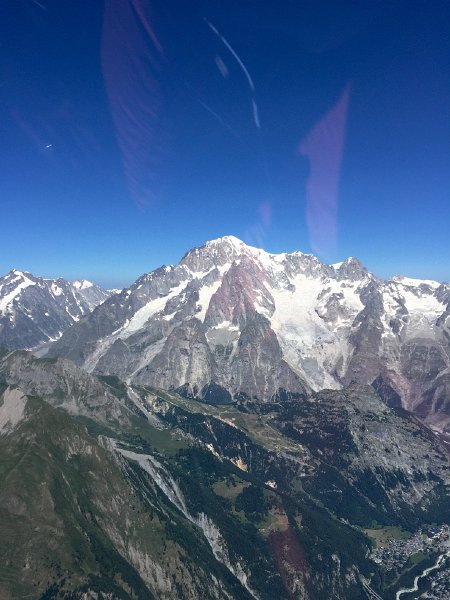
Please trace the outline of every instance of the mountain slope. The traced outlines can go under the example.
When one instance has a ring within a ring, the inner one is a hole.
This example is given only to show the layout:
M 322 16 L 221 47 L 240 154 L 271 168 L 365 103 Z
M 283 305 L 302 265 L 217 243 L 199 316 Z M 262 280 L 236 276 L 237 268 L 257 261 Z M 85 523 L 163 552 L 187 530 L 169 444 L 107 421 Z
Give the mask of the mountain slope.
M 385 394 L 387 402 L 399 402 L 442 431 L 447 427 L 450 356 L 450 288 L 447 284 L 397 277 L 385 282 L 375 277 L 354 257 L 332 266 L 322 264 L 316 257 L 299 252 L 275 255 L 247 246 L 234 237 L 224 237 L 187 252 L 178 265 L 160 268 L 140 278 L 128 289 L 109 299 L 93 313 L 69 329 L 49 350 L 49 356 L 63 356 L 73 360 L 85 369 L 103 374 L 114 374 L 133 382 L 182 391 L 185 395 L 215 402 L 230 401 L 237 398 L 267 402 L 285 393 L 304 393 L 325 388 L 337 389 L 352 382 L 376 384 Z
M 0 530 L 4 544 L 0 545 L 0 597 L 13 600 L 28 596 L 39 599 L 101 597 L 111 600 L 133 598 L 265 600 L 299 597 L 309 600 L 347 600 L 363 598 L 361 577 L 370 578 L 379 592 L 380 568 L 369 556 L 371 544 L 361 528 L 400 525 L 411 530 L 432 521 L 450 521 L 450 463 L 445 443 L 404 410 L 388 408 L 370 387 L 354 385 L 341 391 L 329 391 L 256 406 L 256 413 L 230 404 L 215 406 L 182 397 L 174 393 L 125 384 L 115 377 L 89 375 L 64 360 L 35 359 L 29 352 L 3 353 L 0 363 Z
M 56 339 L 69 327 L 91 311 L 109 297 L 111 293 L 85 280 L 69 282 L 61 278 L 53 280 L 40 278 L 29 273 L 13 270 L 0 279 L 0 344 L 7 347 L 28 349 L 34 348 L 43 343 Z
M 311 592 L 312 579 L 316 590 L 334 590 L 336 598 L 357 598 L 360 589 L 355 562 L 365 573 L 364 558 L 368 544 L 363 535 L 337 523 L 333 524 L 355 545 L 354 550 L 342 547 L 342 572 L 351 574 L 349 582 L 329 560 L 309 575 L 308 555 L 316 549 L 303 550 L 293 519 L 296 511 L 260 479 L 272 456 L 244 435 L 241 440 L 262 454 L 260 477 L 242 472 L 230 461 L 216 457 L 201 439 L 196 440 L 183 432 L 161 408 L 155 412 L 145 399 L 149 394 L 137 388 L 126 392 L 144 405 L 141 414 L 133 423 L 124 423 L 121 432 L 108 429 L 108 420 L 100 424 L 71 415 L 9 384 L 9 369 L 3 364 L 0 398 L 0 473 L 3 483 L 0 492 L 0 529 L 9 541 L 0 548 L 0 591 L 3 599 L 14 599 L 29 595 L 38 598 L 84 598 L 87 592 L 109 594 L 108 598 L 209 598 L 214 599 L 289 598 L 294 589 L 303 590 L 305 598 L 323 597 Z M 320 523 L 331 519 L 324 513 L 321 517 L 312 503 L 306 500 L 304 522 L 307 536 L 320 537 Z M 107 390 L 116 386 L 117 402 L 124 391 L 119 381 L 97 382 Z M 224 444 L 238 432 L 227 424 L 220 438 Z M 290 545 L 295 556 L 277 563 L 278 558 Z M 68 391 L 63 406 L 72 405 L 79 400 Z M 158 429 L 147 422 L 144 412 L 160 423 Z M 49 362 L 39 361 L 49 379 Z M 53 389 L 58 387 L 59 373 L 56 367 Z M 17 353 L 16 361 L 29 360 L 27 355 Z M 332 550 L 329 540 L 321 540 L 324 549 Z M 258 502 L 257 514 L 253 507 L 253 494 Z M 226 498 L 230 485 L 233 502 Z M 222 423 L 212 418 L 211 427 Z
M 73 418 L 35 398 L 27 398 L 22 421 L 0 438 L 2 487 L 0 491 L 0 527 L 3 541 L 0 551 L 0 596 L 6 600 L 25 597 L 42 598 L 77 598 L 96 597 L 94 593 L 112 599 L 198 598 L 203 597 L 222 599 L 229 598 L 233 589 L 233 582 L 227 581 L 207 544 L 203 542 L 203 556 L 191 557 L 186 545 L 172 540 L 166 531 L 168 517 L 182 533 L 189 525 L 155 496 L 149 498 L 131 486 L 126 469 L 111 452 L 101 447 Z M 3 395 L 3 402 L 19 391 L 8 389 Z M 243 588 L 238 597 L 250 597 Z

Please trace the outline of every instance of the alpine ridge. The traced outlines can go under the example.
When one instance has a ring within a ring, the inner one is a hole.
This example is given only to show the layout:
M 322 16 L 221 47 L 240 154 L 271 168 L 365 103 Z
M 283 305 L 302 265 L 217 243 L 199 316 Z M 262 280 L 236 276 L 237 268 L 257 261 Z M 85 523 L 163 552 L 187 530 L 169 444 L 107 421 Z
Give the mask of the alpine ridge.
M 92 313 L 73 325 L 50 347 L 48 356 L 69 358 L 86 370 L 104 375 L 115 375 L 136 384 L 176 390 L 186 396 L 213 403 L 242 402 L 264 402 L 323 389 L 339 389 L 351 383 L 372 384 L 388 405 L 401 406 L 415 413 L 436 430 L 446 432 L 450 419 L 447 408 L 450 384 L 450 285 L 440 282 L 416 280 L 400 276 L 384 281 L 371 274 L 354 256 L 333 265 L 325 265 L 315 256 L 299 252 L 274 254 L 249 246 L 231 235 L 209 242 L 186 253 L 177 265 L 161 267 L 139 278 L 132 286 L 109 298 Z
M 110 296 L 111 292 L 105 290 L 86 280 L 80 280 L 69 282 L 62 278 L 54 279 L 46 279 L 37 277 L 30 273 L 13 269 L 0 279 L 0 345 L 16 349 L 30 349 L 58 338 L 65 330 L 82 317 L 86 315 Z

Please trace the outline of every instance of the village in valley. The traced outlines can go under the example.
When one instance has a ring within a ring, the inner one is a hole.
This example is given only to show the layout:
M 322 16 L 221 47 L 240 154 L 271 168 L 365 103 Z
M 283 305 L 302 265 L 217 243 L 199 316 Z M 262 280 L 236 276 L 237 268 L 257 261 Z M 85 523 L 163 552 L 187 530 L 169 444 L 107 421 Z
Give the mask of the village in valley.
M 430 570 L 427 564 L 427 569 L 423 569 L 424 577 L 419 580 L 419 589 L 414 597 L 421 600 L 448 600 L 450 596 L 450 526 L 446 524 L 421 529 L 409 537 L 394 536 L 377 543 L 377 547 L 373 550 L 371 556 L 374 561 L 382 566 L 386 573 L 394 572 L 401 573 L 406 571 L 409 567 L 419 563 L 427 557 L 435 557 L 436 561 L 431 566 L 433 567 L 438 559 L 442 557 L 437 567 Z M 399 598 L 413 598 L 411 594 L 406 592 L 406 588 Z M 415 575 L 421 575 L 420 571 Z M 427 585 L 423 586 L 425 580 Z

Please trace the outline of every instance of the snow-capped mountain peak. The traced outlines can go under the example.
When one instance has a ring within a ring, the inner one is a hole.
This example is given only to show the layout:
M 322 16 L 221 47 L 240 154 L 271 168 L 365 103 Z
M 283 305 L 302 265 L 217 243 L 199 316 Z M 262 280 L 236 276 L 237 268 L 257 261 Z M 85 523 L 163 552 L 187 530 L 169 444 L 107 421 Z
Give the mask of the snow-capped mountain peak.
M 215 268 L 222 269 L 236 261 L 240 261 L 244 257 L 258 262 L 264 270 L 274 273 L 284 272 L 293 274 L 302 272 L 305 276 L 314 277 L 320 276 L 335 278 L 341 280 L 347 279 L 353 281 L 374 277 L 356 257 L 350 257 L 341 262 L 330 266 L 323 263 L 314 255 L 297 251 L 290 253 L 270 253 L 263 249 L 248 245 L 234 236 L 224 236 L 206 243 L 187 252 L 180 261 L 180 265 L 186 266 L 190 271 L 198 276 L 204 275 Z
M 7 275 L 18 276 L 23 276 L 26 274 L 20 270 L 14 268 L 12 269 L 11 269 Z
M 235 236 L 231 235 L 226 235 L 206 242 L 204 245 L 209 247 L 214 246 L 226 246 L 233 247 L 240 250 L 244 247 L 248 248 L 248 246 L 241 240 Z
M 369 276 L 373 277 L 373 275 L 370 275 L 367 269 L 357 258 L 353 257 L 348 257 L 342 262 L 331 265 L 335 271 L 339 279 L 348 279 L 352 281 L 362 280 Z
M 211 397 L 211 389 L 220 390 L 219 398 L 256 398 L 260 401 L 268 401 L 288 393 L 301 393 L 308 389 L 338 388 L 352 381 L 378 384 L 405 407 L 414 409 L 421 406 L 426 415 L 450 385 L 450 348 L 450 286 L 401 278 L 383 281 L 372 274 L 354 256 L 333 265 L 326 265 L 315 256 L 300 252 L 273 254 L 248 245 L 232 236 L 225 236 L 188 251 L 177 265 L 162 267 L 140 278 L 129 288 L 110 298 L 91 315 L 74 325 L 49 349 L 50 356 L 66 356 L 91 371 L 120 376 L 136 383 L 177 389 L 200 398 Z M 432 387 L 438 375 L 445 377 L 436 389 Z

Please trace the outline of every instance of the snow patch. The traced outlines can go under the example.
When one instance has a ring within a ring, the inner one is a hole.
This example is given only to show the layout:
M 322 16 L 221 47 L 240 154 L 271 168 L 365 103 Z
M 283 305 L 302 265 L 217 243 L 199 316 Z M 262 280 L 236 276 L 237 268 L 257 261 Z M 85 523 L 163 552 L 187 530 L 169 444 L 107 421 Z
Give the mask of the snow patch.
M 199 291 L 199 299 L 197 305 L 200 309 L 198 313 L 196 313 L 196 317 L 203 322 L 212 297 L 217 291 L 222 283 L 221 278 L 215 282 L 208 286 L 203 286 Z
M 72 282 L 73 287 L 74 287 L 79 290 L 82 290 L 87 289 L 93 287 L 93 283 L 87 280 L 77 280 Z
M 182 281 L 178 286 L 174 288 L 165 296 L 154 299 L 150 301 L 136 312 L 130 320 L 126 327 L 122 330 L 122 334 L 126 338 L 143 327 L 148 320 L 154 315 L 164 309 L 169 299 L 170 299 L 178 295 L 186 286 L 187 281 Z
M 2 298 L 0 298 L 0 314 L 2 314 L 13 301 L 23 290 L 31 286 L 36 285 L 36 283 L 27 277 L 23 273 L 17 272 L 21 276 L 16 277 L 13 281 L 21 281 L 13 290 L 8 293 Z
M 407 337 L 414 337 L 418 335 L 422 335 L 429 337 L 433 335 L 435 323 L 445 310 L 445 304 L 439 301 L 434 294 L 435 286 L 431 286 L 431 290 L 421 288 L 416 285 L 405 284 L 403 280 L 408 278 L 401 278 L 399 277 L 390 281 L 387 285 L 387 292 L 383 294 L 387 316 L 392 316 L 392 302 L 388 296 L 400 298 L 403 301 L 408 312 L 408 316 Z M 426 281 L 417 280 L 413 280 L 422 283 Z M 438 286 L 437 282 L 433 282 Z
M 432 280 L 424 280 L 411 278 L 399 275 L 392 277 L 391 281 L 397 282 L 410 287 L 417 287 L 421 285 L 427 285 L 433 288 L 437 288 L 441 285 L 439 282 Z
M 56 296 L 59 296 L 63 294 L 63 291 L 54 281 L 51 285 L 51 289 L 52 293 Z

